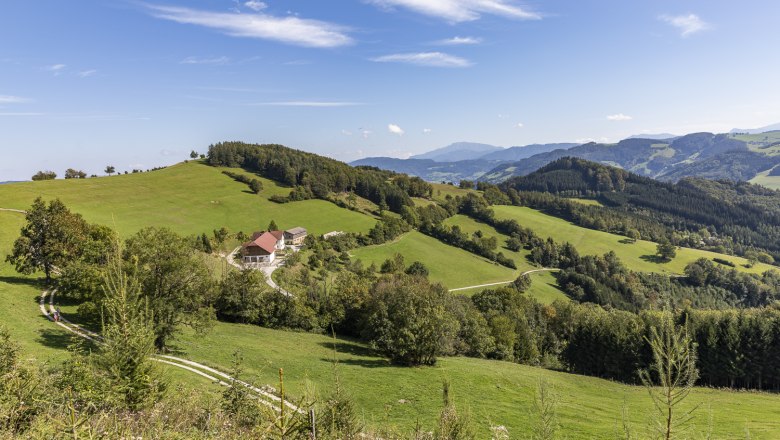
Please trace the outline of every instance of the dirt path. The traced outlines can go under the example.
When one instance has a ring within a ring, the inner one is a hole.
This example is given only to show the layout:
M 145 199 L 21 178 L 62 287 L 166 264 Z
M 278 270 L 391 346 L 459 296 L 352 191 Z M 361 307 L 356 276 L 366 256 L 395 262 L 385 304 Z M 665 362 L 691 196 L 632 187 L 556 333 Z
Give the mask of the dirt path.
M 203 377 L 222 386 L 230 386 L 232 382 L 241 385 L 252 391 L 260 402 L 280 412 L 281 398 L 269 392 L 245 382 L 236 379 L 221 371 L 193 361 L 173 356 L 160 354 L 151 356 L 151 360 L 185 370 Z M 54 305 L 56 290 L 42 292 L 39 303 L 41 313 L 47 318 L 64 329 L 81 337 L 101 345 L 102 337 L 98 334 L 71 322 L 60 314 L 60 320 L 55 322 L 53 316 L 56 309 Z M 302 412 L 299 408 L 287 401 L 283 401 L 284 405 L 294 411 Z M 48 311 L 46 302 L 48 297 Z
M 22 210 L 6 208 L 0 208 L 0 211 L 8 212 L 12 212 L 16 213 L 25 214 L 26 216 L 27 212 L 26 211 Z
M 508 284 L 513 282 L 515 280 L 506 281 L 477 285 L 451 289 L 448 292 L 452 292 L 473 289 L 477 288 L 495 286 Z M 528 275 L 534 273 L 538 272 L 553 271 L 558 271 L 561 269 L 551 268 L 542 268 L 540 269 L 535 269 L 524 272 L 520 276 Z

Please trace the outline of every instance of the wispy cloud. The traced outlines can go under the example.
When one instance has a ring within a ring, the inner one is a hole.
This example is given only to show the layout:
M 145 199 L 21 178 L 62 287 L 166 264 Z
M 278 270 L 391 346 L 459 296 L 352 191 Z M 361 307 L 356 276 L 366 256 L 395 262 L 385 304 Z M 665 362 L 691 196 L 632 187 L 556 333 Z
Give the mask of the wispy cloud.
M 40 116 L 44 115 L 44 113 L 32 112 L 0 112 L 0 116 L 8 116 L 10 117 L 15 116 Z
M 519 122 L 513 127 L 518 128 L 523 128 L 524 126 L 525 125 L 521 122 Z
M 224 65 L 230 62 L 230 58 L 225 56 L 208 58 L 201 57 L 191 56 L 180 61 L 180 64 L 197 65 Z
M 423 134 L 428 134 L 432 133 L 432 129 L 429 128 L 425 128 L 422 130 Z
M 86 70 L 78 72 L 77 75 L 82 78 L 85 78 L 93 76 L 97 73 L 97 70 L 93 69 L 88 69 L 90 70 Z
M 59 75 L 66 69 L 67 65 L 65 64 L 55 64 L 53 65 L 46 66 L 45 65 L 44 70 L 52 72 L 55 76 Z
M 471 37 L 464 37 L 456 36 L 451 38 L 439 40 L 434 42 L 434 44 L 441 45 L 447 45 L 451 46 L 458 45 L 474 45 L 482 43 L 483 40 L 481 38 Z
M 622 113 L 617 113 L 619 114 L 615 114 L 606 116 L 606 119 L 612 121 L 626 121 L 631 120 L 634 118 L 632 116 L 626 115 Z
M 482 14 L 490 14 L 517 19 L 532 20 L 541 19 L 541 15 L 519 6 L 513 0 L 367 0 L 368 2 L 387 9 L 398 7 L 409 9 L 419 13 L 439 18 L 454 23 L 478 20 Z
M 368 139 L 373 133 L 371 130 L 365 129 L 361 129 L 360 134 L 361 132 L 361 137 L 364 139 Z
M 344 107 L 365 105 L 362 103 L 356 102 L 334 101 L 282 101 L 278 102 L 268 102 L 254 103 L 248 104 L 254 106 L 279 106 L 302 107 Z
M 672 16 L 666 15 L 660 16 L 659 19 L 677 28 L 681 33 L 681 37 L 686 37 L 705 30 L 709 29 L 710 25 L 695 14 L 689 14 L 687 15 Z
M 299 46 L 325 48 L 344 46 L 354 43 L 352 38 L 346 34 L 347 29 L 339 25 L 323 21 L 299 18 L 290 16 L 286 17 L 280 17 L 259 13 L 244 14 L 206 11 L 182 7 L 149 5 L 152 15 L 158 18 L 173 21 L 179 23 L 196 25 L 218 30 L 230 36 L 252 38 L 266 39 Z
M 371 61 L 378 62 L 393 62 L 410 64 L 422 66 L 436 67 L 459 68 L 468 67 L 472 65 L 469 60 L 459 57 L 439 52 L 423 52 L 419 53 L 411 53 L 393 54 L 372 58 Z
M 404 136 L 405 132 L 401 127 L 395 124 L 388 124 L 388 131 L 393 134 L 395 134 L 399 136 Z
M 0 104 L 11 104 L 26 103 L 32 101 L 28 98 L 26 98 L 17 96 L 5 95 L 0 95 Z
M 251 1 L 246 1 L 244 4 L 246 7 L 255 11 L 259 11 L 267 8 L 268 6 L 265 2 L 254 0 L 249 0 Z
M 341 132 L 342 135 L 347 136 L 351 136 L 354 134 L 350 131 L 345 129 L 342 129 Z

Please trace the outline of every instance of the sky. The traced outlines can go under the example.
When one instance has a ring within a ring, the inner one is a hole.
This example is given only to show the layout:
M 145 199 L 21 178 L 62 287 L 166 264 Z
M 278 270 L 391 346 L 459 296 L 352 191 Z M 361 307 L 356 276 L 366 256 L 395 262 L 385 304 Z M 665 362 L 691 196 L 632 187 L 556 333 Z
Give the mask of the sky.
M 280 0 L 3 0 L 0 4 L 0 181 L 29 179 L 36 170 L 53 170 L 61 176 L 70 167 L 98 174 L 109 164 L 122 171 L 174 163 L 187 158 L 191 149 L 205 154 L 210 144 L 228 140 L 282 144 L 347 161 L 369 156 L 407 157 L 462 140 L 508 146 L 554 142 L 615 141 L 640 133 L 724 132 L 734 128 L 753 128 L 780 122 L 780 57 L 772 55 L 780 45 L 778 1 L 686 0 Z

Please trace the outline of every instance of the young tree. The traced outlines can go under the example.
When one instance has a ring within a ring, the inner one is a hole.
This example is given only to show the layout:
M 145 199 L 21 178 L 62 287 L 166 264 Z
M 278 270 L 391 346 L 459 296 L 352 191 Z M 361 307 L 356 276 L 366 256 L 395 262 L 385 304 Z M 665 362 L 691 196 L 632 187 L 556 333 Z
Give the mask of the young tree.
M 38 171 L 38 172 L 30 178 L 34 181 L 51 180 L 52 180 L 56 178 L 56 173 L 52 171 Z
M 116 172 L 115 167 L 110 165 L 109 165 L 105 168 L 104 172 L 110 176 L 114 173 Z
M 427 268 L 423 263 L 418 261 L 414 261 L 406 270 L 405 273 L 409 275 L 426 277 L 430 274 Z
M 626 233 L 626 236 L 634 243 L 636 243 L 641 237 L 641 236 L 640 232 L 636 229 L 631 228 L 633 229 L 629 229 Z
M 134 411 L 149 407 L 158 401 L 164 389 L 160 374 L 149 357 L 154 353 L 154 333 L 151 316 L 146 302 L 141 295 L 141 288 L 137 278 L 124 270 L 121 258 L 121 251 L 117 248 L 116 253 L 110 260 L 108 269 L 104 279 L 104 299 L 102 303 L 103 317 L 103 343 L 100 347 L 98 365 L 106 372 L 111 384 L 111 389 L 120 395 L 126 407 Z
M 272 219 L 269 224 L 268 227 L 268 231 L 274 231 L 279 230 L 277 225 L 275 221 Z
M 516 278 L 512 284 L 515 289 L 520 292 L 524 292 L 531 287 L 532 281 L 529 275 L 522 274 Z
M 198 157 L 198 153 L 194 150 L 192 150 L 190 154 L 190 158 L 193 159 L 197 159 Z
M 52 200 L 48 205 L 39 196 L 27 212 L 26 217 L 27 222 L 22 228 L 20 237 L 16 240 L 11 254 L 6 257 L 6 261 L 14 264 L 17 271 L 24 274 L 31 274 L 41 269 L 45 274 L 47 282 L 51 280 L 52 273 L 55 268 L 64 266 L 77 258 L 80 252 L 80 246 L 85 242 L 89 227 L 80 215 L 71 213 L 59 199 Z
M 218 248 L 222 246 L 225 242 L 227 239 L 229 235 L 229 230 L 225 227 L 221 227 L 221 228 L 217 230 L 213 230 L 214 240 L 216 243 Z
M 653 362 L 649 370 L 640 370 L 640 377 L 648 392 L 657 411 L 655 427 L 658 433 L 663 439 L 668 440 L 675 438 L 680 434 L 691 419 L 698 405 L 685 411 L 679 408 L 691 391 L 698 377 L 698 370 L 696 366 L 696 352 L 694 343 L 688 332 L 686 327 L 675 327 L 671 314 L 667 314 L 662 320 L 660 327 L 651 327 L 651 338 L 646 338 L 653 355 Z

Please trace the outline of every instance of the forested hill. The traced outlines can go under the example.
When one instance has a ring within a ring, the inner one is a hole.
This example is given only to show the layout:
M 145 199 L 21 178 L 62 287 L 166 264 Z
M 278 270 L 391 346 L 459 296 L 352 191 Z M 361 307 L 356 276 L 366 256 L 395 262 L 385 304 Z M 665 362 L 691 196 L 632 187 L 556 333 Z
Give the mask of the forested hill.
M 621 212 L 663 224 L 677 231 L 696 231 L 706 227 L 713 233 L 730 237 L 736 247 L 752 247 L 765 249 L 776 255 L 780 254 L 780 192 L 744 182 L 714 181 L 697 178 L 685 178 L 676 183 L 658 181 L 616 168 L 580 159 L 567 157 L 555 161 L 526 176 L 515 177 L 502 184 L 504 191 L 531 192 L 543 192 L 568 197 L 589 197 L 598 199 L 608 210 Z
M 344 192 L 351 191 L 360 196 L 372 201 L 384 209 L 400 213 L 404 206 L 414 207 L 411 197 L 429 196 L 433 188 L 421 179 L 373 168 L 361 167 L 356 168 L 336 160 L 275 144 L 248 144 L 241 142 L 224 142 L 209 146 L 208 155 L 208 164 L 215 166 L 240 167 L 294 188 L 290 195 L 284 198 L 277 198 L 272 201 L 282 202 L 317 198 L 324 199 L 331 192 Z
M 566 150 L 557 150 L 537 155 L 515 162 L 500 165 L 485 174 L 480 180 L 491 182 L 500 182 L 514 176 L 526 175 L 555 160 L 568 156 L 614 165 L 641 175 L 666 180 L 677 180 L 683 177 L 692 176 L 721 179 L 749 180 L 759 172 L 771 168 L 777 161 L 762 154 L 749 151 L 748 144 L 732 135 L 705 133 L 695 133 L 676 138 L 665 140 L 634 138 L 626 139 L 614 144 L 589 143 Z

